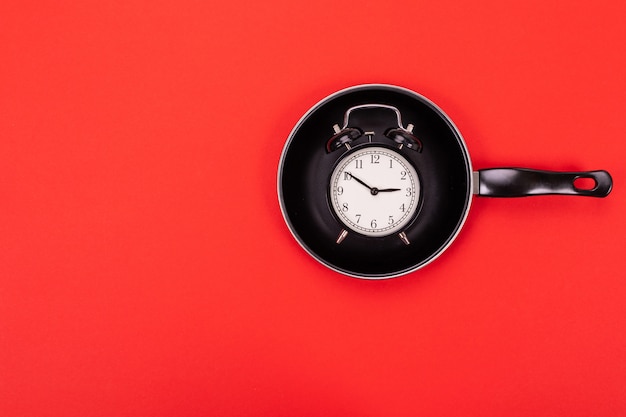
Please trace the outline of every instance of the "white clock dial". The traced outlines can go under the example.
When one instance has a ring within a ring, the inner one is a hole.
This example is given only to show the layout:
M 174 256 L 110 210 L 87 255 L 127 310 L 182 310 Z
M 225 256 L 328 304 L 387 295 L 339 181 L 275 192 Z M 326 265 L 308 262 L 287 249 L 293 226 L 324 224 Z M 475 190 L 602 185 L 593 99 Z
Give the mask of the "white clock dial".
M 416 171 L 412 164 L 399 153 L 389 148 L 378 146 L 368 146 L 354 151 L 341 160 L 332 173 L 329 186 L 331 205 L 337 216 L 347 228 L 364 235 L 382 237 L 401 231 L 412 219 L 417 209 L 420 196 L 420 182 Z

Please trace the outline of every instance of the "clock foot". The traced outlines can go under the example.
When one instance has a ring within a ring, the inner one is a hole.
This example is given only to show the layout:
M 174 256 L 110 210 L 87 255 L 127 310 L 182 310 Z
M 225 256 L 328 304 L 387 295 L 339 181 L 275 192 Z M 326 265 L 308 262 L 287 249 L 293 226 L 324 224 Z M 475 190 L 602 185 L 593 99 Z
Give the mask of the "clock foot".
M 337 244 L 339 244 L 345 239 L 348 234 L 348 232 L 344 229 L 343 228 L 339 235 L 336 241 Z
M 410 243 L 407 236 L 405 232 L 400 232 L 398 235 L 399 237 L 405 245 L 409 245 Z

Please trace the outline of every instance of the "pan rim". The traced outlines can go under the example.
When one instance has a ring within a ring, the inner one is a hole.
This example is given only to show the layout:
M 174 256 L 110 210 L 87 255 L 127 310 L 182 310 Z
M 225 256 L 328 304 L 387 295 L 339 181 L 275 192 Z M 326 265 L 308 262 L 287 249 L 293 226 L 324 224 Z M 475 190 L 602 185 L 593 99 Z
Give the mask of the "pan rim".
M 381 280 L 395 278 L 409 274 L 425 267 L 437 259 L 449 248 L 459 235 L 468 217 L 472 203 L 474 186 L 475 181 L 471 159 L 466 143 L 460 131 L 449 116 L 436 104 L 431 100 L 423 95 L 412 90 L 398 85 L 381 83 L 366 83 L 353 85 L 334 92 L 318 101 L 305 112 L 291 130 L 281 152 L 277 174 L 277 195 L 282 216 L 289 231 L 298 244 L 314 259 L 326 267 L 340 274 L 355 278 L 370 280 Z M 286 155 L 295 136 L 304 122 L 316 111 L 322 106 L 339 96 L 347 94 L 353 91 L 377 88 L 395 90 L 406 94 L 424 102 L 430 106 L 444 118 L 456 135 L 461 149 L 465 157 L 467 175 L 466 206 L 462 215 L 454 231 L 448 238 L 445 244 L 440 247 L 432 256 L 412 267 L 399 271 L 387 274 L 369 275 L 360 274 L 342 269 L 323 259 L 306 245 L 295 230 L 287 214 L 282 188 L 283 170 Z

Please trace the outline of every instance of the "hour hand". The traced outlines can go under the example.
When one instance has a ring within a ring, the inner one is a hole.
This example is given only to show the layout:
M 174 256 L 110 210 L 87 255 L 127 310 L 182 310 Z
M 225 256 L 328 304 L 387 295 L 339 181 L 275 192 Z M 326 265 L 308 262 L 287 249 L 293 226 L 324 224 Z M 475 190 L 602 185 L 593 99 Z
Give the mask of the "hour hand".
M 371 191 L 372 189 L 372 187 L 371 187 L 365 183 L 365 182 L 358 178 L 353 175 L 352 173 L 348 172 L 348 175 L 353 179 L 367 188 Z
M 398 188 L 387 188 L 385 189 L 378 189 L 378 192 L 388 192 L 399 191 L 402 189 Z

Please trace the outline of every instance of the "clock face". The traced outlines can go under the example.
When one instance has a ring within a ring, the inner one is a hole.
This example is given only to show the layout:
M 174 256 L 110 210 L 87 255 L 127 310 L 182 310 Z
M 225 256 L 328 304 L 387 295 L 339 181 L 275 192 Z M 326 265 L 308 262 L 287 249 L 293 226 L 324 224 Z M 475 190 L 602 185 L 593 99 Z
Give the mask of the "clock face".
M 363 146 L 355 149 L 340 160 L 331 174 L 329 188 L 330 205 L 337 217 L 348 229 L 363 235 L 373 237 L 381 237 L 401 232 L 413 219 L 418 207 L 420 198 L 420 183 L 418 175 L 412 164 L 398 152 L 390 148 L 379 146 Z

